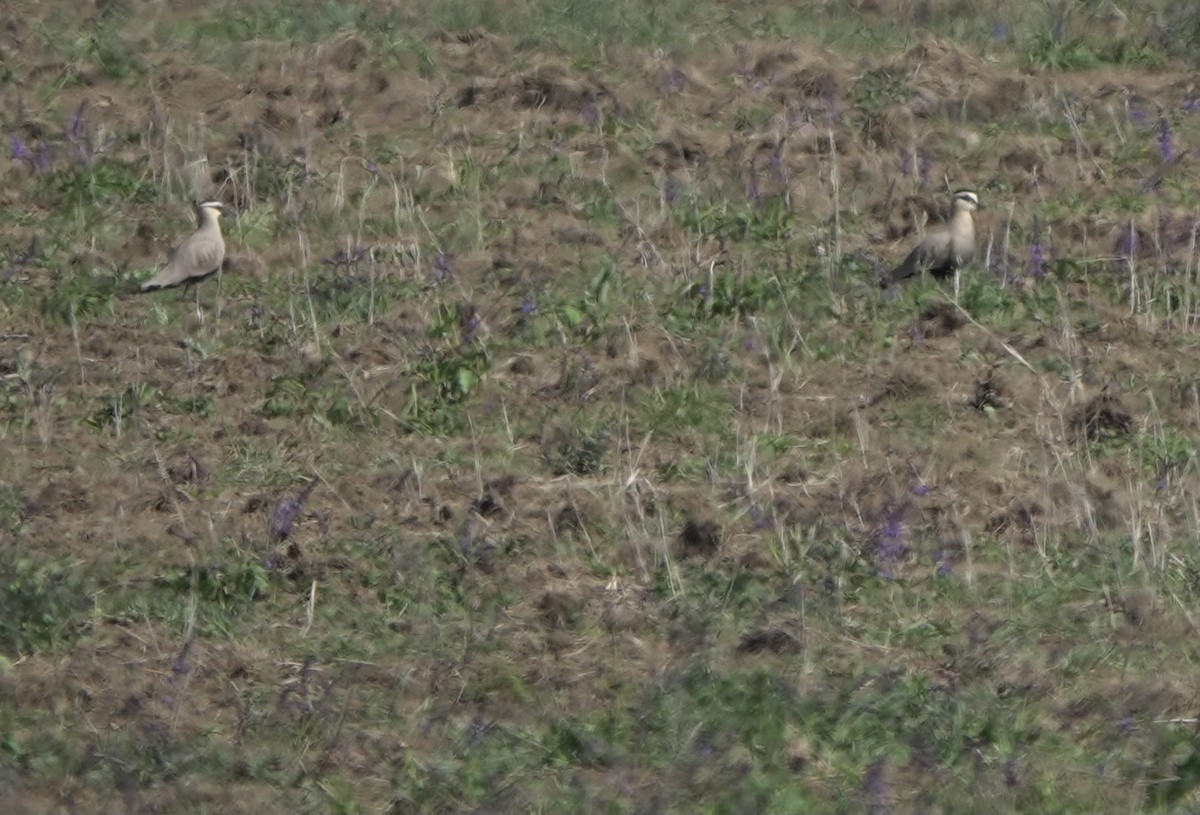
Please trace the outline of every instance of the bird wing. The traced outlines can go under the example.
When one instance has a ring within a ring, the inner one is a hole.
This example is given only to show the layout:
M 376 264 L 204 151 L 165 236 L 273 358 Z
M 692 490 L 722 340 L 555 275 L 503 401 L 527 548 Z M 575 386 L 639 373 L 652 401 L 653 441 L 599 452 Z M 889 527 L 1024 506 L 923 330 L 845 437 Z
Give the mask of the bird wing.
M 910 252 L 903 262 L 894 269 L 883 282 L 885 286 L 893 284 L 917 275 L 926 270 L 935 273 L 941 270 L 952 260 L 950 256 L 950 234 L 944 230 L 936 230 L 927 234 Z
M 142 291 L 173 286 L 192 278 L 205 276 L 217 270 L 224 260 L 224 242 L 221 237 L 197 232 L 172 251 L 164 267 L 153 277 L 142 285 Z
M 218 236 L 213 237 L 205 236 L 204 240 L 197 241 L 187 248 L 187 257 L 184 261 L 193 271 L 192 276 L 199 276 L 208 274 L 217 270 L 223 262 L 224 256 L 224 241 Z

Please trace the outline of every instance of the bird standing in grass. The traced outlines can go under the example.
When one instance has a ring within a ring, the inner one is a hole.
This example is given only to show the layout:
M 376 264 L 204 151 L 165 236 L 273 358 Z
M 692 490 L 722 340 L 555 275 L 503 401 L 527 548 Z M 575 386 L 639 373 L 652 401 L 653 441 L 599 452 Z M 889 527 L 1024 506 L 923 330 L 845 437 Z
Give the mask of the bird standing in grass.
M 224 207 L 219 201 L 210 200 L 199 204 L 197 208 L 198 229 L 170 254 L 165 265 L 153 277 L 142 284 L 142 291 L 169 287 L 194 282 L 213 273 L 221 267 L 225 254 L 225 245 L 218 221 Z
M 959 190 L 954 193 L 951 218 L 945 226 L 928 232 L 910 252 L 903 262 L 881 281 L 881 287 L 886 288 L 927 271 L 937 278 L 948 277 L 972 259 L 975 253 L 975 228 L 973 214 L 980 206 L 977 194 L 968 190 Z

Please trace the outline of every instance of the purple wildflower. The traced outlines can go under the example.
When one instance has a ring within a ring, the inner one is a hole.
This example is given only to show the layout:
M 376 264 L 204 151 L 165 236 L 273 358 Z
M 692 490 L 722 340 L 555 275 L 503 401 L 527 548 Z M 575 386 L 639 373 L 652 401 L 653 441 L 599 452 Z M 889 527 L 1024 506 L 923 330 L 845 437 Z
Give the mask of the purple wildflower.
M 768 520 L 762 508 L 757 504 L 751 504 L 749 511 L 750 518 L 753 520 L 753 529 L 758 530 L 766 528 L 768 524 Z
M 1066 32 L 1066 23 L 1065 19 L 1061 19 L 1052 27 L 1050 34 L 1052 42 L 1057 43 L 1061 42 Z
M 662 200 L 668 205 L 672 205 L 678 200 L 681 190 L 681 186 L 677 180 L 673 178 L 667 178 L 663 185 L 662 194 Z
M 282 501 L 273 516 L 271 530 L 274 537 L 280 540 L 286 539 L 290 535 L 294 523 L 300 515 L 303 509 L 303 504 L 295 498 L 289 498 Z
M 523 300 L 520 309 L 521 314 L 525 316 L 531 316 L 537 313 L 537 308 L 536 301 L 533 295 L 529 293 Z
M 1164 116 L 1159 122 L 1158 145 L 1159 151 L 1163 161 L 1170 164 L 1175 158 L 1175 154 L 1171 129 L 1169 123 Z
M 13 161 L 30 161 L 33 155 L 32 152 L 19 135 L 14 133 L 11 138 L 10 143 L 10 153 Z
M 1131 259 L 1136 256 L 1140 247 L 1140 240 L 1136 229 L 1132 222 L 1123 230 L 1118 240 L 1117 248 L 1121 256 L 1127 259 Z
M 952 568 L 944 550 L 939 549 L 933 554 L 933 559 L 937 576 L 947 576 L 951 574 Z
M 593 103 L 589 102 L 583 106 L 581 113 L 584 120 L 589 127 L 596 127 L 599 120 L 599 113 L 596 107 Z
M 1181 104 L 1182 109 L 1190 113 L 1194 113 L 1200 110 L 1200 97 L 1194 97 L 1186 100 Z
M 928 485 L 923 483 L 919 483 L 912 487 L 912 494 L 923 497 L 929 495 L 932 491 Z
M 49 147 L 44 143 L 39 145 L 38 151 L 34 161 L 34 165 L 39 172 L 45 172 L 49 170 L 51 162 Z
M 1037 279 L 1042 279 L 1045 275 L 1044 264 L 1045 260 L 1043 243 L 1039 240 L 1035 241 L 1031 247 L 1028 269 L 1029 275 Z
M 1148 115 L 1145 110 L 1139 107 L 1133 107 L 1128 110 L 1130 120 L 1136 125 L 1143 127 L 1149 125 L 1150 120 Z
M 85 130 L 85 126 L 83 114 L 85 108 L 86 102 L 82 102 L 69 121 L 67 133 L 67 138 L 73 142 L 79 142 L 84 138 Z
M 1009 28 L 1007 23 L 1003 21 L 997 21 L 992 28 L 992 39 L 998 42 L 1002 42 L 1007 40 L 1009 32 Z
M 782 152 L 782 145 L 775 150 L 769 165 L 774 178 L 781 183 L 786 184 L 789 179 L 789 175 L 787 167 L 783 159 Z
M 761 197 L 758 183 L 756 170 L 752 167 L 751 172 L 751 176 L 747 182 L 746 187 L 746 195 L 749 201 L 756 206 L 761 203 Z
M 371 159 L 366 162 L 365 168 L 368 173 L 373 177 L 378 174 L 378 166 L 375 160 Z
M 886 776 L 886 763 L 884 758 L 878 758 L 868 766 L 862 784 L 862 789 L 867 802 L 867 811 L 873 815 L 887 815 L 892 812 Z
M 434 276 L 435 282 L 442 282 L 453 274 L 452 266 L 449 257 L 443 252 L 439 252 L 434 259 Z
M 1045 277 L 1045 270 L 1046 254 L 1042 235 L 1043 231 L 1040 219 L 1035 215 L 1033 229 L 1033 240 L 1031 244 L 1029 258 L 1027 266 L 1027 273 L 1032 277 L 1039 280 Z
M 271 520 L 270 530 L 272 537 L 278 540 L 285 540 L 291 533 L 295 522 L 299 519 L 309 495 L 316 485 L 317 481 L 313 480 L 295 497 L 285 499 L 278 506 Z
M 677 69 L 670 72 L 667 76 L 665 84 L 668 90 L 672 92 L 679 92 L 683 90 L 686 82 L 686 77 L 681 71 Z
M 66 138 L 75 162 L 83 164 L 90 163 L 91 157 L 91 150 L 87 140 L 84 113 L 86 101 L 78 107 L 69 120 L 66 132 Z
M 1005 761 L 1004 768 L 1004 779 L 1005 785 L 1011 788 L 1017 786 L 1019 781 L 1018 770 L 1018 763 L 1016 757 L 1012 756 Z
M 881 524 L 877 532 L 876 541 L 876 553 L 878 561 L 879 576 L 889 580 L 894 576 L 893 569 L 902 559 L 909 550 L 904 542 L 905 530 L 903 519 L 904 508 L 897 506 L 885 511 Z
M 459 316 L 458 320 L 462 343 L 469 344 L 474 341 L 475 334 L 482 322 L 477 309 L 473 304 L 467 303 L 459 306 Z

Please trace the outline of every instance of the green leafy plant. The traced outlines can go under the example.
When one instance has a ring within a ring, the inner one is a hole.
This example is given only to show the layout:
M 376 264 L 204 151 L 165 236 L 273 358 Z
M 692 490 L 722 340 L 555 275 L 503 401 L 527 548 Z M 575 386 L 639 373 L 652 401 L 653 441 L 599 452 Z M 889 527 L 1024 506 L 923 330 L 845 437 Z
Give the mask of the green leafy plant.
M 260 410 L 263 416 L 289 418 L 307 417 L 327 428 L 368 426 L 377 420 L 377 413 L 371 406 L 365 406 L 323 378 L 326 366 L 317 366 L 273 378 Z M 205 408 L 203 402 L 198 407 Z
M 120 393 L 102 397 L 102 406 L 84 419 L 84 424 L 96 431 L 111 429 L 119 433 L 128 426 L 138 424 L 143 420 L 145 411 L 159 404 L 161 395 L 157 388 L 145 383 L 136 383 Z
M 100 156 L 88 162 L 77 161 L 69 164 L 56 164 L 38 180 L 40 196 L 46 201 L 58 206 L 69 207 L 93 206 L 118 202 L 128 205 L 150 205 L 158 198 L 148 167 L 107 156 Z
M 26 501 L 24 492 L 19 485 L 0 482 L 0 530 L 11 532 L 18 531 L 23 522 Z
M 51 290 L 40 298 L 39 309 L 43 317 L 63 325 L 70 325 L 86 318 L 111 317 L 115 312 L 115 298 L 124 285 L 118 276 L 104 273 L 85 272 L 62 276 Z
M 586 422 L 550 431 L 542 442 L 542 457 L 554 475 L 587 475 L 596 473 L 601 470 L 604 458 L 609 446 L 609 433 L 604 429 Z
M 410 428 L 418 432 L 435 433 L 455 427 L 461 418 L 459 407 L 474 393 L 482 378 L 490 368 L 491 360 L 483 340 L 476 335 L 479 328 L 479 318 L 473 305 L 464 303 L 454 306 L 441 303 L 427 332 L 431 342 L 421 350 L 418 358 L 409 370 L 410 386 L 404 417 Z
M 721 237 L 740 242 L 780 241 L 791 238 L 794 216 L 787 201 L 783 196 L 768 196 L 757 201 L 735 204 L 722 200 L 706 204 L 697 203 L 690 207 L 681 207 L 676 211 L 680 226 L 702 237 Z
M 682 298 L 688 305 L 686 314 L 689 319 L 733 316 L 742 317 L 755 314 L 775 302 L 775 287 L 767 276 L 732 271 L 727 269 L 708 278 L 689 283 L 682 292 Z
M 1038 31 L 1033 34 L 1026 51 L 1026 61 L 1032 66 L 1043 69 L 1065 71 L 1076 71 L 1094 68 L 1100 63 L 1100 59 L 1090 46 L 1081 38 L 1066 38 L 1058 36 L 1052 31 Z
M 0 553 L 0 654 L 14 657 L 44 648 L 66 645 L 86 630 L 88 613 L 91 603 L 86 582 L 77 568 L 40 561 L 31 557 L 14 557 L 11 549 Z
M 915 91 L 905 77 L 885 69 L 876 69 L 863 74 L 853 86 L 848 95 L 850 101 L 861 114 L 869 114 L 891 105 L 900 104 L 908 100 Z
M 201 565 L 192 565 L 169 570 L 157 578 L 157 585 L 168 591 L 183 595 L 195 594 L 204 601 L 214 603 L 225 609 L 235 609 L 244 607 L 263 596 L 271 586 L 271 573 L 263 563 L 257 560 L 231 560 Z

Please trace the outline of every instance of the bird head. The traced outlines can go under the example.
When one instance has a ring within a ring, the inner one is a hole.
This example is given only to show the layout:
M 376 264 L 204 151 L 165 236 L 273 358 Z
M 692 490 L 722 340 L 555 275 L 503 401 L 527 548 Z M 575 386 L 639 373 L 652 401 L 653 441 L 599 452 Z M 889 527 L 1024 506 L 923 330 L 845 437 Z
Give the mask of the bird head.
M 215 218 L 219 217 L 223 212 L 224 206 L 222 202 L 215 200 L 207 200 L 197 204 L 197 209 L 201 215 L 209 214 Z
M 953 207 L 955 211 L 965 210 L 967 212 L 974 212 L 982 207 L 977 196 L 973 191 L 963 189 L 956 191 L 953 195 Z

